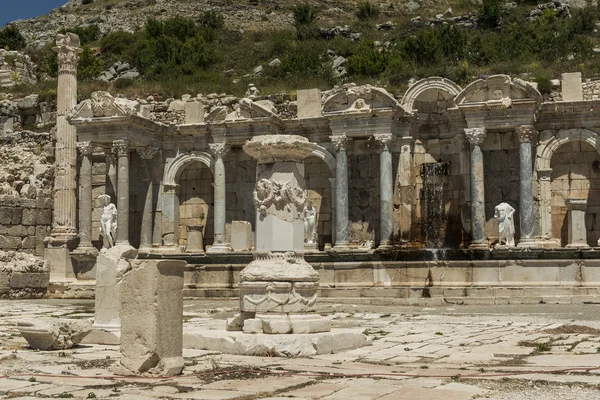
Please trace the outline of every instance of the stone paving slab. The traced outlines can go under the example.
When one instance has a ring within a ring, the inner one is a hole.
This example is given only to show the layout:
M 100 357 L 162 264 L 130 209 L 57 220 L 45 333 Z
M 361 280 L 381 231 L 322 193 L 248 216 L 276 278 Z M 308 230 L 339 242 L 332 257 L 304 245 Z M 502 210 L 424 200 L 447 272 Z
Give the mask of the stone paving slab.
M 113 377 L 110 369 L 120 356 L 118 346 L 86 345 L 62 352 L 36 352 L 26 347 L 26 342 L 17 333 L 15 326 L 25 313 L 29 317 L 43 316 L 92 315 L 79 303 L 55 305 L 51 302 L 0 301 L 3 316 L 0 320 L 0 397 L 57 397 L 63 393 L 86 399 L 91 391 L 99 398 L 124 399 L 276 399 L 291 398 L 296 399 L 461 400 L 487 398 L 508 399 L 497 389 L 485 391 L 480 382 L 492 382 L 508 386 L 521 382 L 534 382 L 538 385 L 600 385 L 600 370 L 582 371 L 572 374 L 542 373 L 547 370 L 600 367 L 600 357 L 596 352 L 600 344 L 600 337 L 588 332 L 550 333 L 573 323 L 570 317 L 582 309 L 575 307 L 569 317 L 554 318 L 547 314 L 460 314 L 461 307 L 443 308 L 443 313 L 438 313 L 436 308 L 416 308 L 402 314 L 394 308 L 373 312 L 356 307 L 344 306 L 348 310 L 357 309 L 361 312 L 336 311 L 328 315 L 335 328 L 367 331 L 373 338 L 373 345 L 336 354 L 324 354 L 306 358 L 230 355 L 199 349 L 184 349 L 184 375 L 157 379 Z M 197 306 L 200 302 L 186 304 L 185 330 L 223 330 L 225 319 L 235 310 L 225 307 L 207 309 Z M 599 329 L 600 320 L 584 320 L 576 324 Z M 29 382 L 32 372 L 36 373 L 35 382 Z M 548 344 L 547 349 L 535 345 L 541 343 Z

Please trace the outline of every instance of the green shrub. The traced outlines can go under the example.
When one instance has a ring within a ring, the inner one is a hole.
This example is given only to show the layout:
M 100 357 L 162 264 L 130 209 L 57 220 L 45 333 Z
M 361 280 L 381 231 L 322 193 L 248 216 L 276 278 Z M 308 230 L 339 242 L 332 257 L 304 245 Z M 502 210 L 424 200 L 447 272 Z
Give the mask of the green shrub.
M 538 89 L 540 93 L 545 94 L 550 94 L 552 91 L 552 83 L 550 79 L 545 76 L 537 76 L 534 80 L 538 85 Z
M 90 4 L 94 2 L 94 0 L 82 0 L 82 5 L 85 5 Z
M 479 24 L 482 28 L 489 29 L 493 29 L 497 27 L 500 23 L 502 14 L 502 10 L 503 0 L 483 0 L 482 5 L 478 13 L 478 20 Z
M 12 24 L 0 29 L 0 47 L 5 48 L 9 50 L 22 50 L 26 45 L 26 41 L 16 26 Z
M 317 11 L 313 8 L 307 3 L 303 3 L 295 7 L 293 11 L 294 21 L 295 26 L 297 27 L 301 25 L 307 25 L 315 23 L 317 15 Z
M 83 50 L 80 56 L 78 64 L 78 78 L 84 80 L 89 79 L 93 79 L 99 76 L 103 71 L 103 65 L 102 60 L 95 55 L 93 50 L 92 50 L 87 46 L 83 46 Z
M 117 79 L 114 83 L 114 87 L 117 89 L 124 89 L 133 86 L 134 82 L 134 79 L 128 78 L 119 78 L 121 79 Z
M 215 10 L 209 10 L 204 12 L 200 18 L 199 23 L 201 26 L 216 30 L 221 29 L 224 25 L 224 18 L 220 13 Z
M 419 65 L 425 66 L 435 64 L 438 60 L 440 51 L 440 47 L 436 32 L 435 30 L 429 29 L 424 29 L 417 32 L 415 36 L 408 37 L 404 44 L 404 51 L 406 58 Z
M 356 12 L 356 16 L 361 20 L 366 20 L 376 18 L 379 16 L 380 11 L 378 7 L 369 1 L 362 1 L 358 4 L 358 8 Z
M 68 32 L 77 34 L 80 39 L 81 44 L 84 45 L 88 44 L 97 40 L 100 38 L 101 34 L 100 28 L 96 24 L 92 24 L 84 27 L 80 26 L 69 28 L 64 28 L 59 31 L 59 33 L 64 34 Z
M 377 77 L 383 73 L 386 69 L 388 59 L 387 59 L 386 54 L 371 46 L 363 45 L 356 54 L 350 57 L 347 62 L 349 75 L 356 75 L 364 77 Z

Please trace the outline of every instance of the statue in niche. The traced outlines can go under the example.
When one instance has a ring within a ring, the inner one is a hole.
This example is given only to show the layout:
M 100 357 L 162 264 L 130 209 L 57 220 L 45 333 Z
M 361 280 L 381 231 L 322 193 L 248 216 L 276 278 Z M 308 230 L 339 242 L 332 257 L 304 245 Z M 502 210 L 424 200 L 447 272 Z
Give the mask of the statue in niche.
M 503 202 L 495 207 L 494 217 L 499 221 L 499 238 L 498 245 L 502 245 L 503 240 L 505 245 L 511 247 L 515 247 L 515 241 L 514 236 L 515 232 L 514 221 L 514 217 L 513 217 L 515 210 L 513 207 L 508 204 Z
M 103 208 L 103 210 L 100 223 L 101 233 L 103 237 L 103 249 L 107 249 L 114 246 L 114 239 L 116 235 L 117 225 L 117 209 L 115 205 L 111 201 L 111 197 L 106 194 L 98 196 L 99 202 Z
M 303 211 L 304 227 L 306 239 L 305 242 L 308 244 L 314 244 L 317 242 L 316 221 L 316 210 L 313 206 L 312 200 L 308 200 L 307 204 L 308 205 L 304 207 Z

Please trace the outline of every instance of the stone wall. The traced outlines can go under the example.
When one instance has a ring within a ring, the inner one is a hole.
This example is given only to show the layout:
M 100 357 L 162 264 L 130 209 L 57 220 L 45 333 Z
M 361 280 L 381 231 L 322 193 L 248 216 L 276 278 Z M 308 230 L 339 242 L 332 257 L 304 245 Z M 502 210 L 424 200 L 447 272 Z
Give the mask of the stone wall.
M 600 156 L 594 147 L 584 142 L 574 141 L 559 147 L 551 160 L 552 173 L 551 194 L 552 237 L 560 239 L 561 246 L 565 246 L 568 242 L 567 207 L 564 202 L 568 199 L 587 199 L 586 221 L 587 239 L 589 244 L 595 247 L 600 236 Z
M 44 296 L 47 291 L 49 280 L 49 263 L 33 255 L 24 253 L 21 250 L 17 251 L 8 251 L 0 250 L 0 298 L 40 298 Z
M 41 197 L 37 199 L 29 199 L 8 195 L 4 195 L 0 197 L 0 249 L 5 250 L 12 250 L 42 256 L 44 251 L 44 238 L 49 235 L 51 226 L 52 204 L 51 200 Z

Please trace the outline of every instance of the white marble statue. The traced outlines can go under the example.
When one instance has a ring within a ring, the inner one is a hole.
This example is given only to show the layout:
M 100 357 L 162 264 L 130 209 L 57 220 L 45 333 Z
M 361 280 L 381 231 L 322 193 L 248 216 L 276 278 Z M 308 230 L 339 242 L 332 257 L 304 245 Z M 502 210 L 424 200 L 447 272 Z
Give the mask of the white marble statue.
M 106 194 L 98 196 L 98 200 L 103 208 L 100 224 L 101 231 L 103 238 L 103 248 L 107 249 L 114 246 L 114 237 L 116 236 L 117 222 L 117 209 L 115 205 L 111 201 L 111 197 Z
M 308 204 L 303 208 L 303 213 L 305 236 L 306 237 L 305 242 L 308 244 L 313 244 L 317 242 L 316 221 L 316 210 L 313 206 L 312 200 L 308 200 Z
M 499 220 L 499 238 L 498 245 L 502 245 L 503 240 L 506 246 L 514 247 L 515 243 L 514 234 L 515 234 L 514 219 L 513 214 L 514 216 L 515 209 L 508 204 L 503 202 L 495 207 L 494 217 Z

